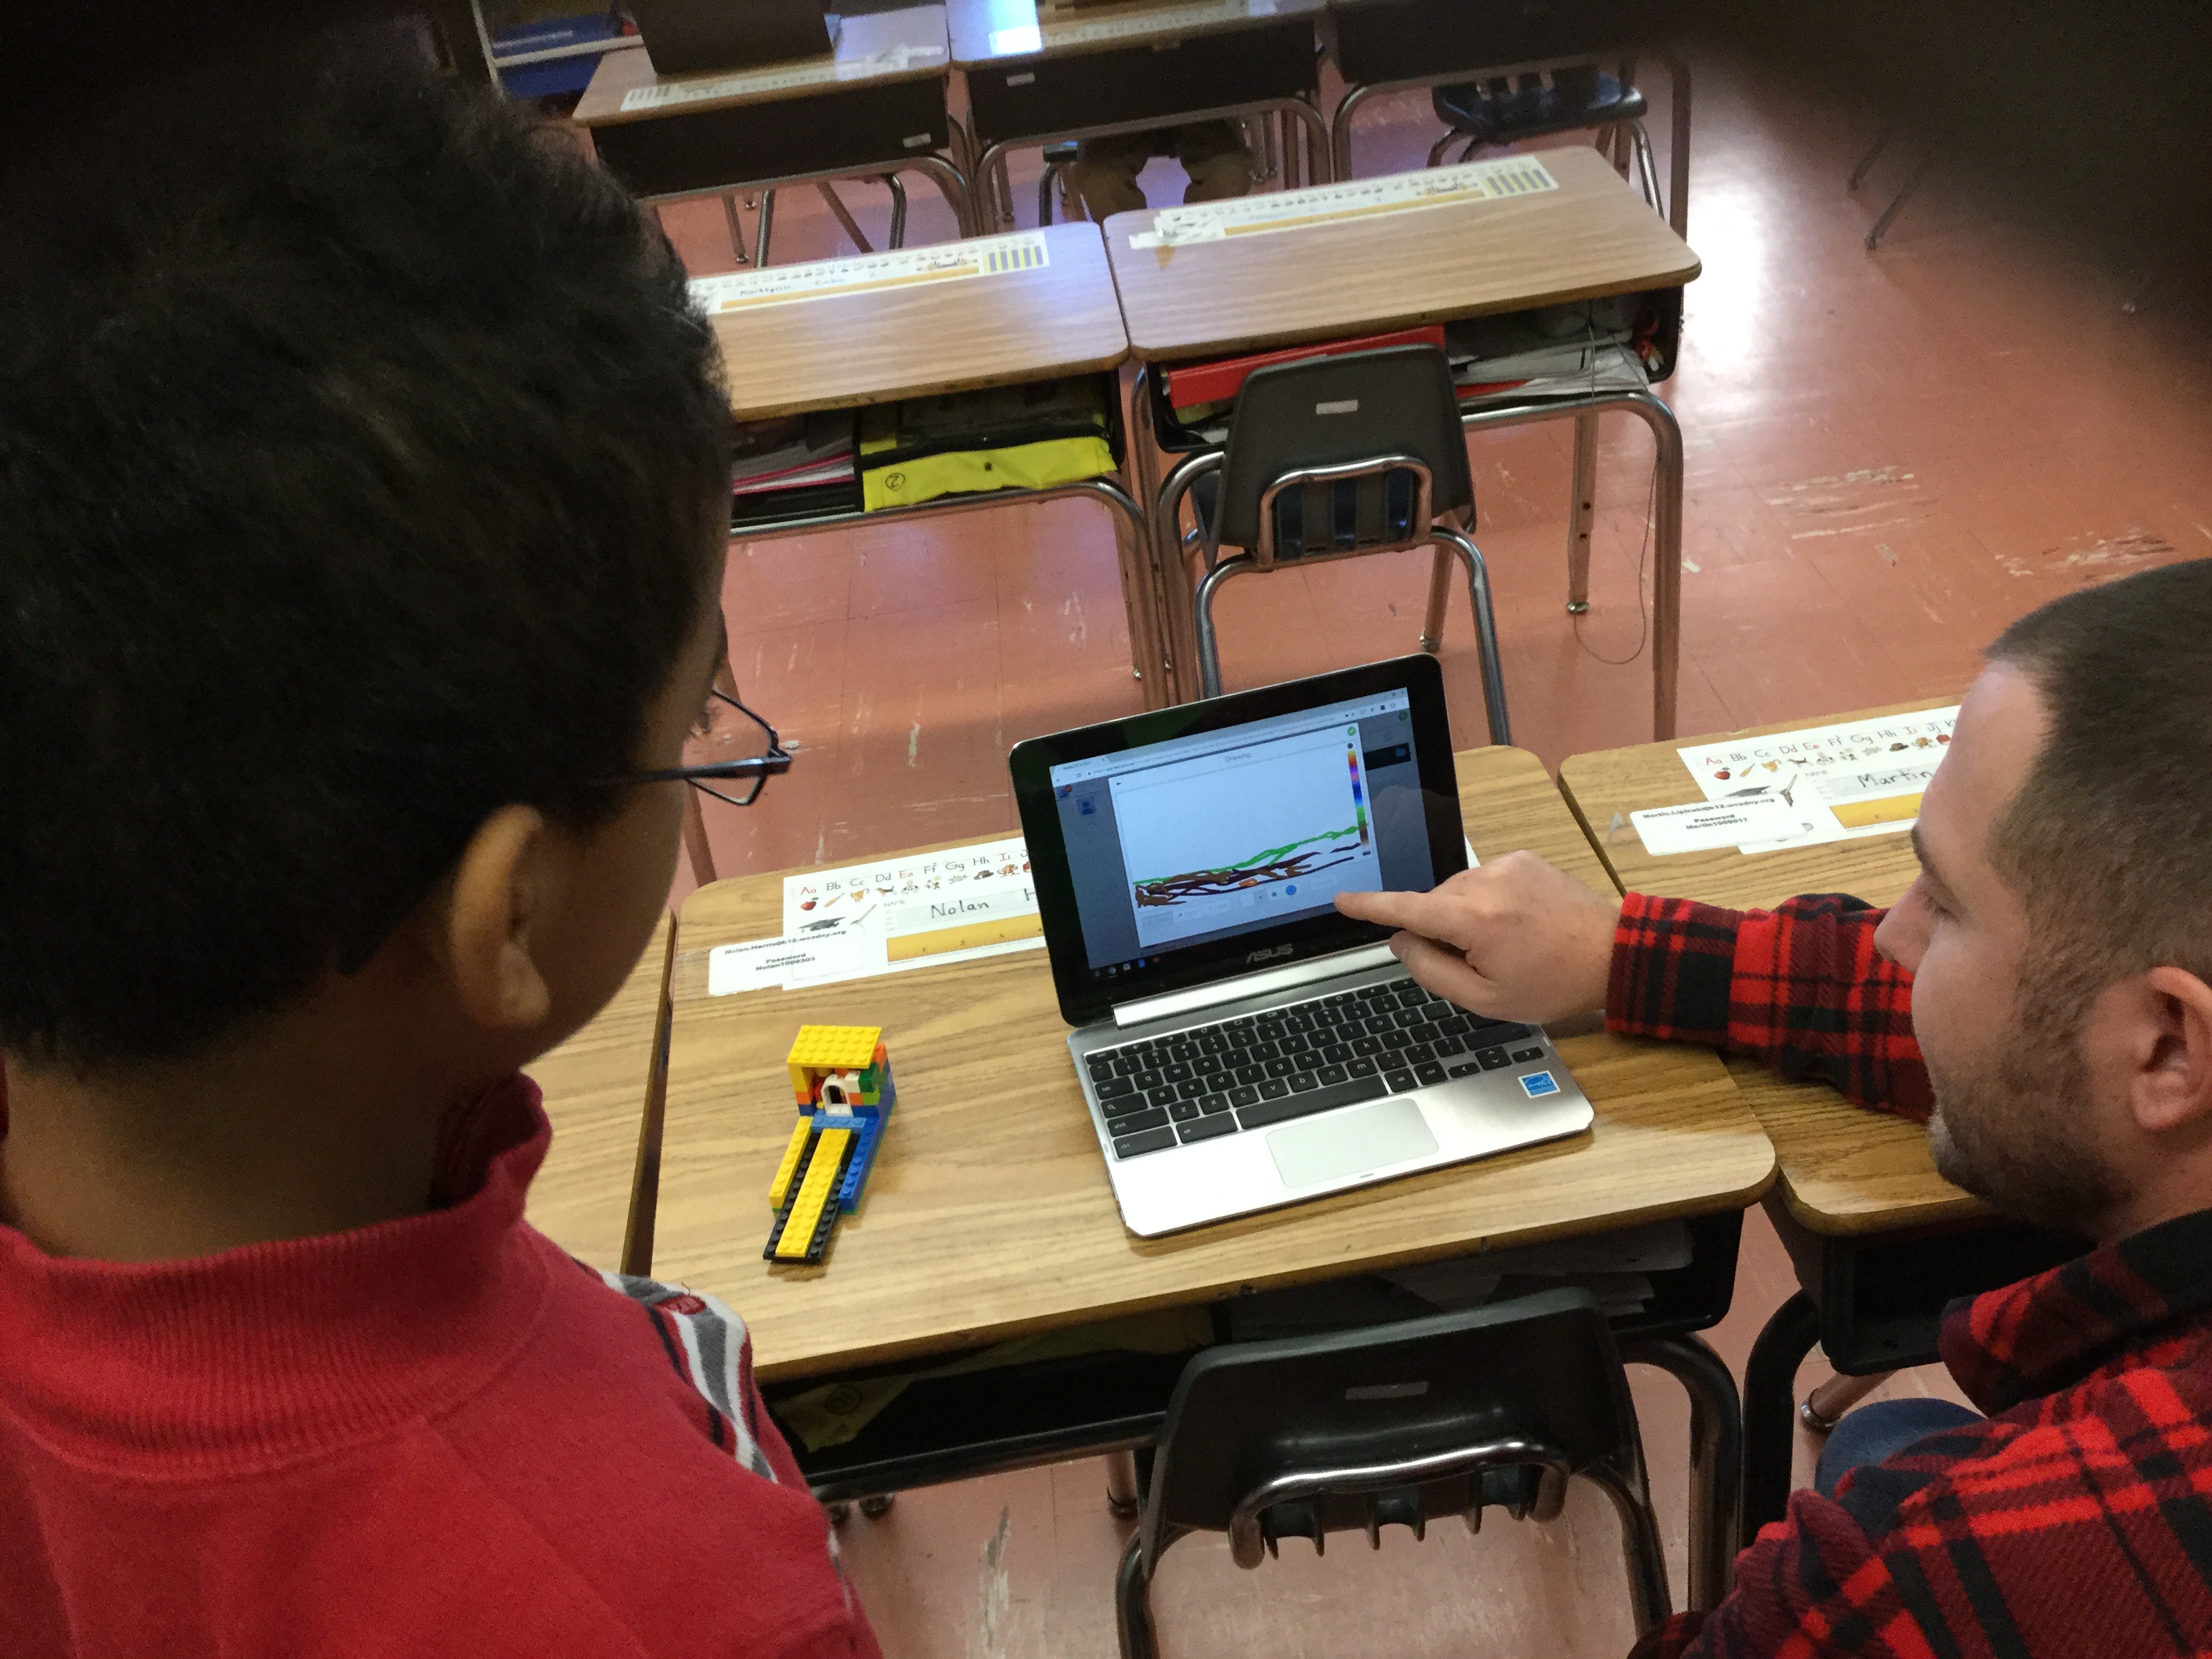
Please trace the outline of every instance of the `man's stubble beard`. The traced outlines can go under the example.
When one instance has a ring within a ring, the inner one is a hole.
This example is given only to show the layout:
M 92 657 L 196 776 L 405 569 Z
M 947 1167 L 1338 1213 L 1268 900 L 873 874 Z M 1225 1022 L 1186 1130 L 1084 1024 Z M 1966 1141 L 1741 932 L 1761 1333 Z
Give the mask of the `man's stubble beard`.
M 2080 1052 L 2081 1029 L 2093 995 L 2079 976 L 2046 966 L 2023 982 L 2011 1026 L 2002 1037 L 1995 1062 L 1972 1071 L 1928 1070 L 1936 1107 L 1929 1126 L 1929 1146 L 1937 1170 L 1947 1179 L 2018 1220 L 2086 1236 L 2125 1198 L 2124 1183 L 2098 1150 L 2087 1127 L 2091 1121 L 2088 1071 Z

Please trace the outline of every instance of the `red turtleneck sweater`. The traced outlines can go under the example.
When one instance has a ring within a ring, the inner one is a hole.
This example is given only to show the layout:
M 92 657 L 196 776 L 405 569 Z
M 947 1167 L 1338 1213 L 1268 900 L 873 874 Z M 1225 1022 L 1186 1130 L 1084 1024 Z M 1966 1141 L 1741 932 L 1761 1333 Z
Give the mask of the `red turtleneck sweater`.
M 667 1659 L 691 1656 L 874 1659 L 878 1650 L 838 1564 L 834 1536 L 758 1400 L 744 1325 L 714 1299 L 582 1267 L 523 1220 L 525 1193 L 550 1139 L 535 1086 L 521 1078 L 495 1088 L 451 1127 L 434 1212 L 334 1236 L 246 1247 L 201 1260 L 131 1266 L 44 1255 L 16 1231 L 0 1226 L 0 1654 L 9 1659 L 262 1659 L 433 1654 Z

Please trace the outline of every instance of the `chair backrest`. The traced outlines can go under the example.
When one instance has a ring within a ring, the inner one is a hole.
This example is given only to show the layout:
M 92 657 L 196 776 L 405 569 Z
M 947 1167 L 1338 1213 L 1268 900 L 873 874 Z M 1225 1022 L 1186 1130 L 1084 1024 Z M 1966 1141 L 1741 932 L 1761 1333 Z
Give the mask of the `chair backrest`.
M 1255 370 L 1241 386 L 1223 461 L 1216 542 L 1254 549 L 1261 541 L 1262 498 L 1285 475 L 1349 466 L 1386 456 L 1417 459 L 1431 475 L 1431 511 L 1437 515 L 1473 506 L 1473 485 L 1455 394 L 1444 352 L 1431 345 L 1413 344 L 1291 362 Z M 1401 468 L 1390 483 L 1381 478 L 1318 485 L 1279 495 L 1273 542 L 1280 558 L 1374 545 L 1382 526 L 1396 525 L 1389 541 L 1425 540 L 1428 523 L 1410 524 L 1412 480 Z
M 1256 1517 L 1266 1539 L 1370 1528 L 1376 1519 L 1407 1523 L 1468 1511 L 1480 1498 L 1480 1469 L 1547 1462 L 1564 1474 L 1603 1462 L 1623 1472 L 1642 1468 L 1635 1416 L 1608 1325 L 1589 1291 L 1567 1288 L 1432 1317 L 1310 1337 L 1215 1346 L 1188 1364 L 1169 1403 L 1144 1517 L 1143 1549 L 1149 1562 L 1182 1529 L 1228 1531 L 1259 1499 L 1275 1498 Z M 1255 1544 L 1237 1554 L 1251 1565 Z

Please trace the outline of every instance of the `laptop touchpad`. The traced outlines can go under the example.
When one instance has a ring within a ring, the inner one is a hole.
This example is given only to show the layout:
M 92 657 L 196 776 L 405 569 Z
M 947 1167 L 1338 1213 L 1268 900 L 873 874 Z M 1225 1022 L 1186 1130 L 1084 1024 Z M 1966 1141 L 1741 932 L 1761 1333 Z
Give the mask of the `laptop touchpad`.
M 1417 1103 L 1408 1098 L 1396 1097 L 1353 1110 L 1342 1111 L 1274 1131 L 1267 1138 L 1268 1147 L 1285 1185 L 1296 1189 L 1350 1178 L 1435 1153 L 1438 1146 Z

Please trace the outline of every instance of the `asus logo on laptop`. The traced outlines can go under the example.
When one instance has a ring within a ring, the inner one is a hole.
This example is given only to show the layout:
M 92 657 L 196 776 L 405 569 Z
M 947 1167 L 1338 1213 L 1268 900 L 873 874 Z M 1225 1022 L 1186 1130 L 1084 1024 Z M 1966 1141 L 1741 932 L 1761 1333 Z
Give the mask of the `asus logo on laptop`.
M 1249 954 L 1245 959 L 1248 963 L 1255 963 L 1291 956 L 1296 948 L 1289 944 L 1279 946 L 1256 951 Z

